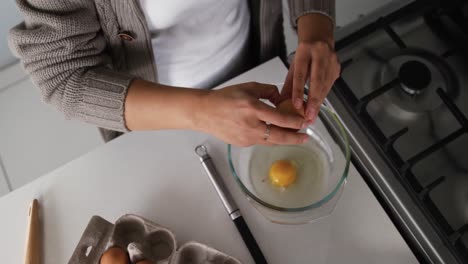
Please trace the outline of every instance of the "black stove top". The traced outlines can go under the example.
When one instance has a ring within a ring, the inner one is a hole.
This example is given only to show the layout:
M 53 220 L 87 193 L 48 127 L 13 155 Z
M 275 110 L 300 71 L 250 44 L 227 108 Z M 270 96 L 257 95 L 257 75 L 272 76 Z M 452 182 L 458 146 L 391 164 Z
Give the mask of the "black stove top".
M 441 246 L 448 248 L 460 263 L 468 263 L 468 46 L 468 5 L 463 1 L 414 1 L 401 9 L 380 19 L 337 42 L 336 48 L 342 63 L 342 73 L 333 90 L 344 101 L 355 120 L 372 140 L 389 165 L 395 173 L 384 177 L 397 177 L 424 213 L 439 236 Z

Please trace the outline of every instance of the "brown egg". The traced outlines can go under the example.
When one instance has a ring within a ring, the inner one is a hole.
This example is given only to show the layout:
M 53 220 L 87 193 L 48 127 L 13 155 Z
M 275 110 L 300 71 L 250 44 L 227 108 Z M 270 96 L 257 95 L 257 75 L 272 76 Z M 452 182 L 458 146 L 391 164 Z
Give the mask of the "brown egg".
M 303 107 L 300 109 L 299 110 L 294 107 L 291 99 L 287 99 L 279 104 L 277 107 L 278 110 L 283 113 L 296 114 L 302 116 L 300 117 L 304 117 L 305 116 L 304 111 L 304 107 Z
M 101 256 L 100 264 L 129 264 L 129 258 L 126 252 L 122 249 L 118 247 L 114 247 L 109 249 Z
M 142 261 L 139 261 L 135 264 L 154 264 L 148 260 L 140 260 Z

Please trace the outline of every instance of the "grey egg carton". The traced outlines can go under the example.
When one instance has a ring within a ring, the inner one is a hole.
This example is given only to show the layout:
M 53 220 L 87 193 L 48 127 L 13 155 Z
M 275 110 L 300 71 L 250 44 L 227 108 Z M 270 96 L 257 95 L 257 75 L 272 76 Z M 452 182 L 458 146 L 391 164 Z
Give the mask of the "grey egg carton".
M 112 247 L 119 247 L 126 250 L 132 263 L 145 259 L 155 264 L 241 264 L 240 261 L 226 254 L 206 245 L 196 242 L 188 242 L 182 245 L 178 249 L 174 234 L 168 229 L 139 216 L 129 214 L 121 217 L 113 224 L 98 216 L 93 216 L 87 226 L 68 264 L 98 264 L 103 253 L 108 249 Z

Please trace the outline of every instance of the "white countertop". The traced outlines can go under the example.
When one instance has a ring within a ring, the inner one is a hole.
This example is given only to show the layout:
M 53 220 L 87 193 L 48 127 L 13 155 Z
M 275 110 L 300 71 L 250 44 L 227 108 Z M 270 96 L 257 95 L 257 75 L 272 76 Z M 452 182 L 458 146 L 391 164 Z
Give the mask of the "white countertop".
M 174 231 L 180 243 L 193 240 L 211 245 L 247 263 L 253 262 L 240 236 L 221 203 L 193 150 L 196 145 L 203 143 L 207 145 L 217 167 L 225 181 L 269 263 L 390 263 L 418 263 L 414 256 L 355 168 L 351 166 L 348 183 L 332 215 L 310 224 L 294 226 L 279 225 L 270 222 L 251 206 L 234 181 L 228 167 L 225 144 L 207 135 L 188 131 L 160 131 L 156 132 L 134 132 L 123 136 L 71 162 L 0 199 L 0 258 L 3 263 L 21 263 L 23 256 L 28 205 L 33 198 L 39 198 L 43 223 L 45 264 L 67 263 L 88 222 L 93 215 L 99 215 L 112 222 L 123 214 L 134 213 L 168 227 Z M 287 70 L 277 58 L 238 77 L 229 83 L 251 81 L 276 83 L 282 82 Z

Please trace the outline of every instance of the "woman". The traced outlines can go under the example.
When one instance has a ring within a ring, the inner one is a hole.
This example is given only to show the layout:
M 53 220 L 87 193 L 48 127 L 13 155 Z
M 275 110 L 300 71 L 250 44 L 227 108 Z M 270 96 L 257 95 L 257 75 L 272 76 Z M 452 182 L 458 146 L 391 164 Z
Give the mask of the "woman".
M 63 1 L 43 0 L 16 0 L 25 21 L 12 29 L 9 36 L 10 47 L 21 59 L 25 68 L 41 91 L 45 101 L 52 104 L 70 118 L 82 120 L 102 128 L 104 139 L 109 140 L 124 132 L 132 130 L 191 129 L 209 133 L 229 143 L 244 146 L 255 144 L 298 144 L 306 140 L 306 136 L 293 132 L 287 128 L 300 129 L 315 120 L 321 103 L 339 74 L 339 65 L 333 49 L 334 0 L 289 0 L 292 25 L 297 29 L 299 42 L 294 61 L 291 65 L 282 96 L 273 85 L 254 83 L 239 84 L 214 91 L 203 89 L 192 89 L 174 86 L 209 88 L 252 66 L 277 56 L 285 58 L 285 47 L 282 29 L 281 0 L 199 0 L 195 1 L 179 0 L 67 0 Z M 264 98 L 276 104 L 287 98 L 292 98 L 296 109 L 304 108 L 302 98 L 304 84 L 309 78 L 311 86 L 305 119 L 292 115 L 281 113 L 257 99 Z

